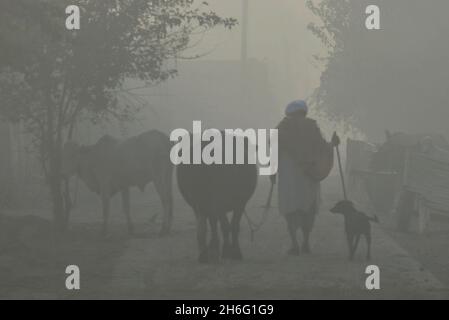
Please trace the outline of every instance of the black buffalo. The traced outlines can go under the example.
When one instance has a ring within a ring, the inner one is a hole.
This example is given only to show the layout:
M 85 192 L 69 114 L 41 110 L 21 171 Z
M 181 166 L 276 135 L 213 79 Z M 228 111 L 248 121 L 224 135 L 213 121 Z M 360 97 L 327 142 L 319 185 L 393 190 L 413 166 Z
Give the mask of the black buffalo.
M 192 208 L 195 214 L 197 223 L 197 236 L 199 251 L 199 262 L 204 263 L 218 260 L 220 255 L 220 241 L 218 231 L 218 224 L 220 224 L 223 240 L 221 256 L 224 259 L 242 260 L 242 256 L 239 244 L 239 236 L 240 222 L 247 203 L 255 191 L 257 180 L 257 165 L 249 163 L 246 151 L 244 164 L 215 164 L 210 165 L 202 164 L 180 164 L 177 169 L 177 178 L 180 191 L 185 200 Z M 207 245 L 207 226 L 208 222 L 211 230 L 211 237 L 209 245 Z M 244 151 L 250 150 L 248 139 L 244 137 Z M 236 159 L 236 137 L 232 136 L 234 143 L 234 163 Z M 223 162 L 226 154 L 225 146 L 223 147 Z M 223 146 L 226 135 L 222 132 Z M 206 146 L 208 142 L 202 142 L 202 149 Z M 231 219 L 226 215 L 232 211 Z

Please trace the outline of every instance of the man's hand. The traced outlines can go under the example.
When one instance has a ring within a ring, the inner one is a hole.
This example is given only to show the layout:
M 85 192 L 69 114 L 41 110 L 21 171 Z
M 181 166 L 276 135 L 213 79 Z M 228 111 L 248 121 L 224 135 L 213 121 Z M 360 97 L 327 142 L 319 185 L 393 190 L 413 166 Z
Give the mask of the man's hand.
M 335 131 L 332 137 L 331 142 L 334 147 L 339 146 L 341 142 L 339 137 Z
M 270 180 L 273 185 L 276 184 L 277 180 L 277 175 L 275 174 L 270 176 Z

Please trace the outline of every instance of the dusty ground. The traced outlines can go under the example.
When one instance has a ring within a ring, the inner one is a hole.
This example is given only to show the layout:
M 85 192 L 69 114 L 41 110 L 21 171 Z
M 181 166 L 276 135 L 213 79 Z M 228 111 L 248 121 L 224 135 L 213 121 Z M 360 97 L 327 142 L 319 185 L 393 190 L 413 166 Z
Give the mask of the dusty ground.
M 102 239 L 96 235 L 97 228 L 89 225 L 78 225 L 72 228 L 70 235 L 63 239 L 55 239 L 52 235 L 52 226 L 46 222 L 36 226 L 36 220 L 31 223 L 20 221 L 21 226 L 25 225 L 20 232 L 21 243 L 18 244 L 17 238 L 12 242 L 2 242 L 0 253 L 0 299 L 41 299 L 68 298 L 72 296 L 65 288 L 65 267 L 74 263 L 79 266 L 82 271 L 83 283 L 83 295 L 90 296 L 101 295 L 101 288 L 109 282 L 112 274 L 114 262 L 123 252 L 125 245 L 125 239 L 118 237 L 111 238 L 107 240 Z M 16 219 L 3 223 L 2 232 L 12 225 L 17 225 Z
M 15 217 L 2 222 L 0 242 L 0 298 L 127 298 L 149 298 L 153 299 L 176 298 L 211 299 L 215 298 L 238 299 L 304 299 L 351 298 L 355 299 L 412 298 L 449 298 L 449 249 L 449 230 L 441 222 L 431 228 L 435 231 L 424 237 L 413 234 L 397 234 L 387 224 L 374 227 L 373 261 L 369 263 L 363 260 L 364 244 L 355 262 L 348 262 L 341 217 L 332 216 L 327 210 L 339 197 L 335 183 L 331 180 L 324 189 L 324 202 L 312 238 L 312 256 L 287 257 L 288 240 L 283 220 L 274 209 L 266 223 L 251 243 L 249 230 L 246 220 L 242 222 L 242 250 L 246 260 L 242 262 L 224 262 L 213 265 L 199 265 L 196 261 L 195 223 L 192 212 L 177 195 L 175 218 L 172 236 L 165 238 L 157 238 L 158 225 L 149 223 L 150 214 L 161 210 L 152 188 L 148 189 L 146 196 L 135 199 L 133 206 L 133 216 L 137 226 L 137 235 L 132 238 L 127 236 L 123 217 L 119 209 L 120 201 L 114 200 L 111 222 L 111 234 L 106 240 L 99 236 L 101 221 L 97 202 L 90 196 L 79 197 L 85 204 L 74 211 L 71 232 L 63 239 L 54 239 L 51 235 L 51 225 L 40 219 Z M 65 288 L 65 265 L 77 264 L 81 271 L 81 291 L 69 293 Z M 365 276 L 364 271 L 368 264 L 379 265 L 381 272 L 381 290 L 375 292 L 364 289 Z M 256 220 L 260 218 L 261 208 L 268 191 L 268 185 L 262 181 L 248 208 L 249 215 Z M 22 242 L 8 240 L 3 235 L 13 232 L 15 225 L 20 229 L 17 236 Z
M 428 231 L 423 235 L 418 235 L 415 231 L 417 228 L 408 233 L 397 232 L 392 228 L 386 228 L 389 235 L 409 253 L 412 257 L 420 262 L 424 268 L 429 270 L 441 281 L 449 288 L 449 221 L 446 219 L 439 219 L 430 222 Z

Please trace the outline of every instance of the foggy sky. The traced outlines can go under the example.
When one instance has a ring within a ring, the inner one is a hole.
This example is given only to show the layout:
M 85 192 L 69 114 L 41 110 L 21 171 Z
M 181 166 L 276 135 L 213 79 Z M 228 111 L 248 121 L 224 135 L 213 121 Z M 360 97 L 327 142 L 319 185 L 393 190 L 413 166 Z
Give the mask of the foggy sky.
M 275 1 L 271 0 L 249 0 L 249 15 L 248 56 L 265 62 L 270 70 L 270 78 L 276 92 L 286 104 L 289 100 L 307 97 L 319 84 L 321 69 L 316 64 L 312 56 L 316 54 L 321 54 L 323 50 L 321 42 L 307 29 L 307 25 L 316 18 L 311 13 L 305 6 L 304 1 L 292 0 Z M 212 60 L 234 60 L 240 58 L 241 26 L 239 25 L 230 31 L 219 28 L 208 33 L 199 46 L 194 48 L 192 53 L 205 52 L 210 53 L 201 59 Z M 209 0 L 210 7 L 220 15 L 234 17 L 241 22 L 242 0 Z M 295 89 L 285 92 L 285 82 L 290 82 Z

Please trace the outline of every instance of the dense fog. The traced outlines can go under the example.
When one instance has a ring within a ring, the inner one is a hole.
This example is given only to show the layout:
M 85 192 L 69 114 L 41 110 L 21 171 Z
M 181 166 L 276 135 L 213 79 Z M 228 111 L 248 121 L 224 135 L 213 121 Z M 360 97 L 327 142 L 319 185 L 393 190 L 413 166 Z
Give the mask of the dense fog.
M 63 0 L 0 0 L 0 299 L 405 299 L 448 299 L 449 189 L 449 87 L 448 0 L 215 0 L 201 1 L 167 0 L 75 1 Z M 268 155 L 273 172 L 268 177 L 260 167 Z M 253 164 L 249 160 L 251 151 L 259 156 Z M 197 134 L 195 125 L 201 122 L 202 133 Z

